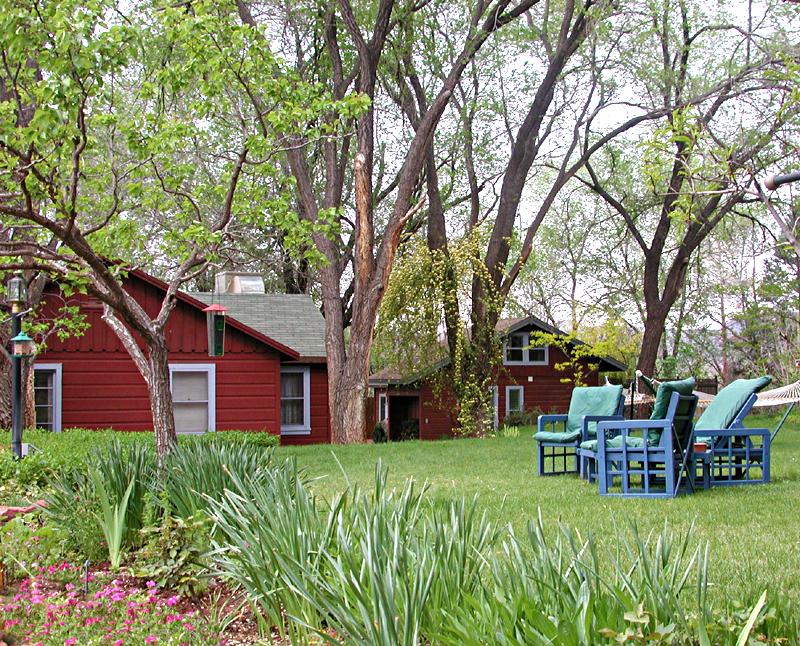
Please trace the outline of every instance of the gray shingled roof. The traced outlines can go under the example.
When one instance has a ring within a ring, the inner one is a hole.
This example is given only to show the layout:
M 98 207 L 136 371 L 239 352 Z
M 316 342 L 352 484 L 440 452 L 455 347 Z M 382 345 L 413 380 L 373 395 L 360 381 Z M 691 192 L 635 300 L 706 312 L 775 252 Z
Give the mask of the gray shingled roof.
M 228 308 L 228 315 L 257 331 L 296 351 L 303 357 L 325 357 L 325 323 L 322 314 L 308 295 L 282 294 L 213 294 L 213 300 Z M 212 294 L 205 292 L 187 292 L 187 294 L 207 304 L 212 303 Z

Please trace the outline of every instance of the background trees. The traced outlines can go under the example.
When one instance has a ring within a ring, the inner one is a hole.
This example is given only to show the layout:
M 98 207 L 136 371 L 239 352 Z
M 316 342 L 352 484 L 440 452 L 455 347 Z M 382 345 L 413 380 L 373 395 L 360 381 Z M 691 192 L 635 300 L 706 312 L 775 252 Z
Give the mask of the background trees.
M 313 293 L 325 314 L 333 439 L 343 442 L 362 438 L 364 398 L 376 325 L 386 349 L 397 335 L 409 339 L 408 358 L 448 353 L 464 425 L 479 431 L 496 351 L 496 324 L 505 314 L 531 312 L 587 338 L 643 340 L 637 363 L 644 372 L 717 365 L 725 377 L 750 364 L 724 359 L 741 345 L 766 342 L 754 322 L 776 319 L 772 328 L 793 326 L 792 259 L 785 255 L 766 262 L 767 247 L 743 262 L 754 276 L 744 292 L 730 288 L 719 260 L 754 230 L 725 223 L 764 221 L 753 178 L 764 169 L 787 170 L 796 160 L 797 15 L 791 5 L 740 3 L 714 8 L 688 0 L 635 3 L 511 0 L 453 4 L 437 0 L 320 3 L 308 0 L 288 6 L 268 0 L 163 4 L 62 0 L 40 4 L 3 0 L 0 136 L 0 249 L 5 267 L 41 273 L 90 291 L 106 304 L 106 319 L 122 338 L 151 388 L 155 425 L 165 447 L 173 436 L 163 335 L 177 288 L 207 284 L 213 268 L 229 264 L 266 271 L 278 289 Z M 169 290 L 159 313 L 145 313 L 124 291 L 124 267 L 142 266 L 167 279 Z M 720 328 L 701 348 L 699 331 L 711 321 Z M 403 258 L 397 280 L 390 283 L 397 253 Z M 391 303 L 378 314 L 387 289 Z M 788 340 L 778 354 L 795 352 Z

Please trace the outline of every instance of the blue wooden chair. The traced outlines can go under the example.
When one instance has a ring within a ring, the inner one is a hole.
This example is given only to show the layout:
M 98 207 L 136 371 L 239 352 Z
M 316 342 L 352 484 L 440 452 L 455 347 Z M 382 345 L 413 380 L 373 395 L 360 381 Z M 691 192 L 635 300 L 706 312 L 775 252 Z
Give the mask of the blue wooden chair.
M 703 487 L 766 483 L 770 481 L 770 467 L 771 433 L 767 428 L 754 429 L 744 427 L 744 420 L 759 397 L 757 393 L 771 382 L 771 377 L 766 376 L 754 379 L 740 379 L 732 382 L 720 391 L 695 424 L 694 433 L 694 442 L 707 448 L 694 454 L 695 474 L 702 481 Z
M 616 495 L 630 497 L 670 498 L 679 494 L 685 473 L 687 488 L 694 492 L 692 454 L 692 433 L 695 411 L 698 399 L 696 395 L 683 395 L 673 390 L 663 419 L 631 420 L 600 422 L 597 429 L 596 470 L 600 495 Z
M 655 397 L 652 413 L 650 420 L 664 420 L 667 414 L 672 394 L 676 392 L 682 395 L 692 395 L 696 381 L 692 378 L 676 381 L 666 381 L 656 386 L 653 382 L 643 377 L 646 386 L 651 389 Z M 598 440 L 594 438 L 583 437 L 578 450 L 581 463 L 580 474 L 591 482 L 595 480 L 597 476 Z M 660 433 L 655 426 L 651 439 Z M 607 439 L 611 439 L 616 433 L 609 430 Z
M 597 422 L 604 420 L 623 419 L 622 414 L 624 403 L 622 386 L 578 387 L 573 389 L 568 414 L 548 415 L 539 416 L 537 423 L 537 433 L 533 436 L 537 443 L 537 475 L 554 475 L 580 472 L 580 463 L 577 453 L 578 447 L 583 438 L 594 437 Z

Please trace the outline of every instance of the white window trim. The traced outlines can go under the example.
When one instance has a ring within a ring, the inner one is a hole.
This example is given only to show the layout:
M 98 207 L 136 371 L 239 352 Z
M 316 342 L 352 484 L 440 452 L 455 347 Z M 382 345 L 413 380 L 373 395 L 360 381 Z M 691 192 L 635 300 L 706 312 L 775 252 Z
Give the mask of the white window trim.
M 549 365 L 549 345 L 530 347 L 530 333 L 526 332 L 516 332 L 508 335 L 503 342 L 503 365 Z M 523 357 L 528 357 L 530 356 L 529 351 L 538 348 L 544 349 L 544 361 L 530 361 L 529 358 L 526 358 L 521 361 L 512 361 L 507 359 L 507 339 L 512 336 L 519 336 L 523 337 Z
M 303 373 L 304 409 L 303 415 L 304 419 L 304 423 L 299 425 L 285 425 L 281 424 L 281 435 L 310 435 L 311 431 L 310 398 L 311 398 L 310 385 L 310 367 L 306 366 L 282 366 L 280 371 L 281 375 L 288 373 Z M 279 420 L 281 413 L 281 399 L 279 395 Z
M 54 372 L 53 387 L 53 432 L 62 432 L 62 363 L 34 363 L 34 372 L 37 370 L 50 371 Z
M 506 417 L 509 413 L 516 412 L 524 412 L 525 408 L 524 395 L 524 386 L 514 385 L 512 386 L 506 386 L 505 391 L 505 401 Z M 521 407 L 519 411 L 515 410 L 511 410 L 509 406 L 510 398 L 510 392 L 514 390 L 520 390 L 520 401 Z
M 378 423 L 389 417 L 389 409 L 388 398 L 387 393 L 380 393 L 378 396 Z M 385 412 L 385 416 L 381 418 L 381 411 L 382 405 Z
M 207 379 L 208 387 L 207 399 L 208 411 L 208 425 L 207 432 L 216 432 L 216 365 L 212 363 L 182 363 L 180 364 L 169 364 L 170 378 L 170 390 L 172 393 L 173 387 L 173 374 L 176 372 L 206 372 L 208 377 Z M 193 435 L 202 434 L 202 432 L 196 432 L 186 431 L 179 434 Z

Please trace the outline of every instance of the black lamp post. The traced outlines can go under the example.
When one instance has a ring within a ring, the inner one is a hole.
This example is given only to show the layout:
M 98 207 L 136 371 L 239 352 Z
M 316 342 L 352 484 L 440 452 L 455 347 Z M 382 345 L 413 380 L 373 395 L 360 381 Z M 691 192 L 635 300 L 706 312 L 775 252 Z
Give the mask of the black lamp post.
M 24 315 L 24 307 L 28 299 L 27 283 L 21 276 L 16 275 L 7 282 L 6 299 L 11 306 L 12 314 L 12 352 L 11 356 L 12 376 L 11 388 L 12 392 L 12 451 L 17 459 L 22 459 L 23 396 L 22 391 L 22 361 L 26 348 L 22 347 L 25 342 L 20 343 L 20 337 L 30 338 L 22 334 L 22 319 Z

